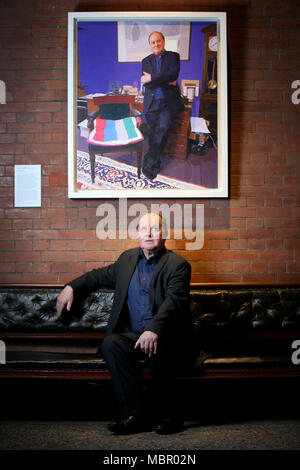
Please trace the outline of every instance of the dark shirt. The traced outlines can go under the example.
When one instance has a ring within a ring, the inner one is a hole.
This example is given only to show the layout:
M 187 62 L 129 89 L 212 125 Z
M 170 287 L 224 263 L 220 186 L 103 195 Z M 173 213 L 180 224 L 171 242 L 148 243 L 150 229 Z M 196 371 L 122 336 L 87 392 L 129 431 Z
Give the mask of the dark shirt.
M 161 87 L 157 87 L 155 90 L 155 94 L 154 98 L 157 99 L 165 99 L 163 91 Z M 155 56 L 156 65 L 156 69 L 158 73 L 160 72 L 161 68 L 161 57 Z
M 152 275 L 155 269 L 160 253 L 160 252 L 153 255 L 147 260 L 141 248 L 140 250 L 137 265 L 130 282 L 128 290 L 127 304 L 129 313 L 130 326 L 132 330 L 139 332 L 143 331 L 152 318 L 152 312 L 150 307 L 148 290 Z

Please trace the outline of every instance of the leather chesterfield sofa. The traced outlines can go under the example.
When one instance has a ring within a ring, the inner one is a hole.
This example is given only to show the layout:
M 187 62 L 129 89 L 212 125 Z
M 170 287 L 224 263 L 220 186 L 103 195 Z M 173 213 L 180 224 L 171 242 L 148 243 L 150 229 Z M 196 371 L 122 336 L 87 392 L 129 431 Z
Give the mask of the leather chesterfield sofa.
M 280 287 L 204 286 L 192 286 L 190 306 L 199 340 L 199 354 L 190 370 L 185 371 L 186 376 L 199 379 L 213 377 L 265 377 L 300 376 L 300 366 L 292 361 L 293 343 L 300 338 L 300 286 Z M 101 289 L 82 298 L 75 298 L 71 312 L 64 311 L 59 319 L 56 314 L 56 300 L 61 289 L 56 286 L 1 286 L 0 291 L 0 337 L 2 350 L 0 358 L 0 378 L 22 377 L 63 378 L 77 378 L 99 380 L 110 378 L 105 361 L 99 354 L 98 350 L 104 335 L 114 296 L 114 290 Z

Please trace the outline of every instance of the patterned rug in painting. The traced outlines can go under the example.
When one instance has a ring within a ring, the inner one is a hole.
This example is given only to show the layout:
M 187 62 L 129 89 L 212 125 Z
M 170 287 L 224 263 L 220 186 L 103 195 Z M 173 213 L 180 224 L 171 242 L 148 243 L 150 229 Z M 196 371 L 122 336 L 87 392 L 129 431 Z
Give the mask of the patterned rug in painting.
M 111 158 L 102 156 L 96 155 L 95 172 L 95 181 L 93 185 L 91 181 L 89 154 L 82 151 L 77 151 L 77 188 L 86 190 L 105 189 L 117 190 L 126 189 L 149 189 L 153 190 L 170 189 L 199 189 L 201 186 L 189 183 L 165 176 L 159 174 L 153 181 L 142 174 L 139 179 L 137 175 L 137 169 L 135 166 L 119 162 Z

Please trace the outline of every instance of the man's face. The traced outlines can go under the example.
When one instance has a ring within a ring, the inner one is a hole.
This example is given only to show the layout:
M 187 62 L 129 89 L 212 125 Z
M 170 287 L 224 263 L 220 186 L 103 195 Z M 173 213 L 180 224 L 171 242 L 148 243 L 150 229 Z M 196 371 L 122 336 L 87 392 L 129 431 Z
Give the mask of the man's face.
M 161 34 L 154 32 L 156 33 L 151 34 L 150 38 L 149 39 L 149 43 L 152 51 L 155 55 L 160 56 L 164 49 L 165 43 L 164 39 L 162 38 Z
M 157 251 L 165 245 L 165 241 L 162 237 L 162 229 L 161 218 L 156 214 L 152 214 L 150 213 L 145 215 L 140 219 L 139 226 L 139 241 L 140 247 L 148 252 L 153 252 Z

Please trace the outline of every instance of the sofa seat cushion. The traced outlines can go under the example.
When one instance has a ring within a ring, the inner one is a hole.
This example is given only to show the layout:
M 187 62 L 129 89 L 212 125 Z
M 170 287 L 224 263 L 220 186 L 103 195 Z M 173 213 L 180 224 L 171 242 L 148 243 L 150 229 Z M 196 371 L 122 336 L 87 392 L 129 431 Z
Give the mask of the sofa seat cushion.
M 202 350 L 193 363 L 192 368 L 192 376 L 206 370 L 224 370 L 228 369 L 233 370 L 254 370 L 283 369 L 291 369 L 295 368 L 291 361 L 291 357 L 288 355 L 267 355 L 253 354 L 247 355 L 239 353 L 222 355 L 209 354 Z
M 103 358 L 100 357 L 95 354 L 81 353 L 69 353 L 53 352 L 31 351 L 8 351 L 6 357 L 6 364 L 0 364 L 0 370 L 15 369 L 49 369 L 51 368 L 56 369 L 60 368 L 67 369 L 90 369 L 105 370 L 107 369 L 107 365 Z
M 234 355 L 236 356 L 212 357 L 207 359 L 204 363 L 204 368 L 221 368 L 226 367 L 235 368 L 262 368 L 264 369 L 270 367 L 286 367 L 291 365 L 290 357 L 274 356 L 244 356 Z

